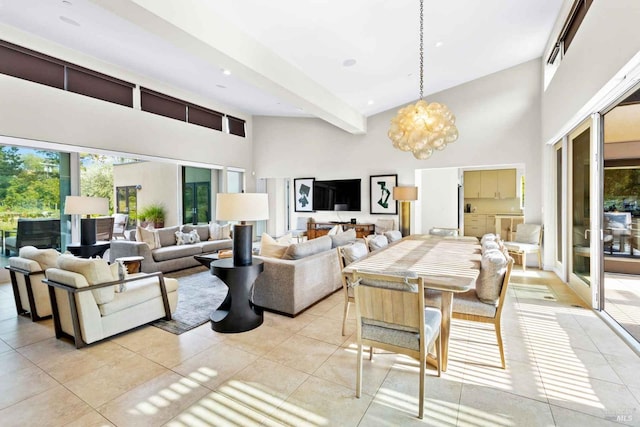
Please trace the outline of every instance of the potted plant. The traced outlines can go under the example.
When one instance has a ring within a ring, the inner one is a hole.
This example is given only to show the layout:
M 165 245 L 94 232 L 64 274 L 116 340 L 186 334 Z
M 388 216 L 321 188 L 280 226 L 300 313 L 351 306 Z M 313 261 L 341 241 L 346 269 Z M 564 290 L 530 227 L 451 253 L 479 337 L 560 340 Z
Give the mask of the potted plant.
M 160 228 L 164 227 L 164 223 L 166 215 L 166 211 L 163 205 L 159 203 L 154 203 L 145 207 L 138 212 L 138 218 L 140 219 L 142 227 L 146 227 L 150 224 L 152 224 L 154 228 Z

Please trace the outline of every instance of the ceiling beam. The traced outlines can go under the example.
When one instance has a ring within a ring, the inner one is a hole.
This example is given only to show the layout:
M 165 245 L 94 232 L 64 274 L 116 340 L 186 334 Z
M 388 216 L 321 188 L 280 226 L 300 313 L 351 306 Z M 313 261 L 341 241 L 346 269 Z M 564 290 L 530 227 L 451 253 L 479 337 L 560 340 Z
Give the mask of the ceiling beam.
M 195 56 L 203 59 L 217 67 L 231 70 L 234 76 L 241 79 L 270 94 L 300 108 L 305 112 L 328 122 L 350 133 L 361 134 L 366 132 L 366 117 L 310 78 L 296 67 L 289 63 L 221 17 L 217 15 L 200 0 L 89 0 Z

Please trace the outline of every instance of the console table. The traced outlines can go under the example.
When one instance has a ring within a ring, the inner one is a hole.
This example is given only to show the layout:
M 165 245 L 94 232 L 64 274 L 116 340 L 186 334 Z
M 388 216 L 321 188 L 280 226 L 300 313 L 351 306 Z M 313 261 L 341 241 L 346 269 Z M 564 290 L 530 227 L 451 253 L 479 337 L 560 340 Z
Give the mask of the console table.
M 238 333 L 253 329 L 263 324 L 263 312 L 262 308 L 255 306 L 251 300 L 252 288 L 255 281 L 264 268 L 263 261 L 254 258 L 251 265 L 243 266 L 234 266 L 232 257 L 213 261 L 210 265 L 211 273 L 221 279 L 229 288 L 226 298 L 218 309 L 210 315 L 211 326 L 214 331 L 225 333 Z
M 309 222 L 307 225 L 307 238 L 310 239 L 316 238 L 327 234 L 335 225 L 341 225 L 345 231 L 349 229 L 355 229 L 357 238 L 362 238 L 375 233 L 375 224 L 358 223 L 354 224 L 347 222 Z

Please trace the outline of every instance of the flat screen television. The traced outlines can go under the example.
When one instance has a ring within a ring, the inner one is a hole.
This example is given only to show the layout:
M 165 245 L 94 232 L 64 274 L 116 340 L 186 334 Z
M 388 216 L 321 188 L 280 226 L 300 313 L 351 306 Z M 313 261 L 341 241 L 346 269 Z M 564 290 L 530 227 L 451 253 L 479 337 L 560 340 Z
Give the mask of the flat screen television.
M 361 211 L 361 179 L 348 179 L 344 180 L 314 181 L 313 192 L 313 209 L 317 211 Z

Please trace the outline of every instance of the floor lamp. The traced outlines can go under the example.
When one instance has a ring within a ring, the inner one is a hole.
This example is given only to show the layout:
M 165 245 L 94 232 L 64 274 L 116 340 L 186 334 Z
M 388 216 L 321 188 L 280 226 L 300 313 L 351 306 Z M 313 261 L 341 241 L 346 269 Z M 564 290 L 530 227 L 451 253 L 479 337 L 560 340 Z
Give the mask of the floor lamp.
M 418 188 L 414 186 L 400 186 L 396 187 L 393 187 L 393 199 L 400 202 L 400 209 L 399 224 L 402 237 L 410 235 L 410 202 L 417 200 L 418 192 Z
M 252 247 L 253 233 L 251 224 L 246 224 L 246 221 L 250 221 L 265 220 L 269 218 L 269 214 L 268 197 L 266 193 L 218 193 L 216 201 L 216 220 L 236 221 L 240 221 L 240 224 L 235 224 L 233 230 L 233 262 L 234 266 L 246 266 L 252 264 Z
M 81 218 L 80 237 L 80 241 L 81 245 L 94 245 L 96 242 L 96 222 L 95 218 L 90 218 L 90 215 L 95 214 L 105 215 L 109 213 L 109 199 L 99 197 L 77 196 L 66 196 L 65 201 L 64 214 L 73 215 L 86 215 L 86 218 Z

